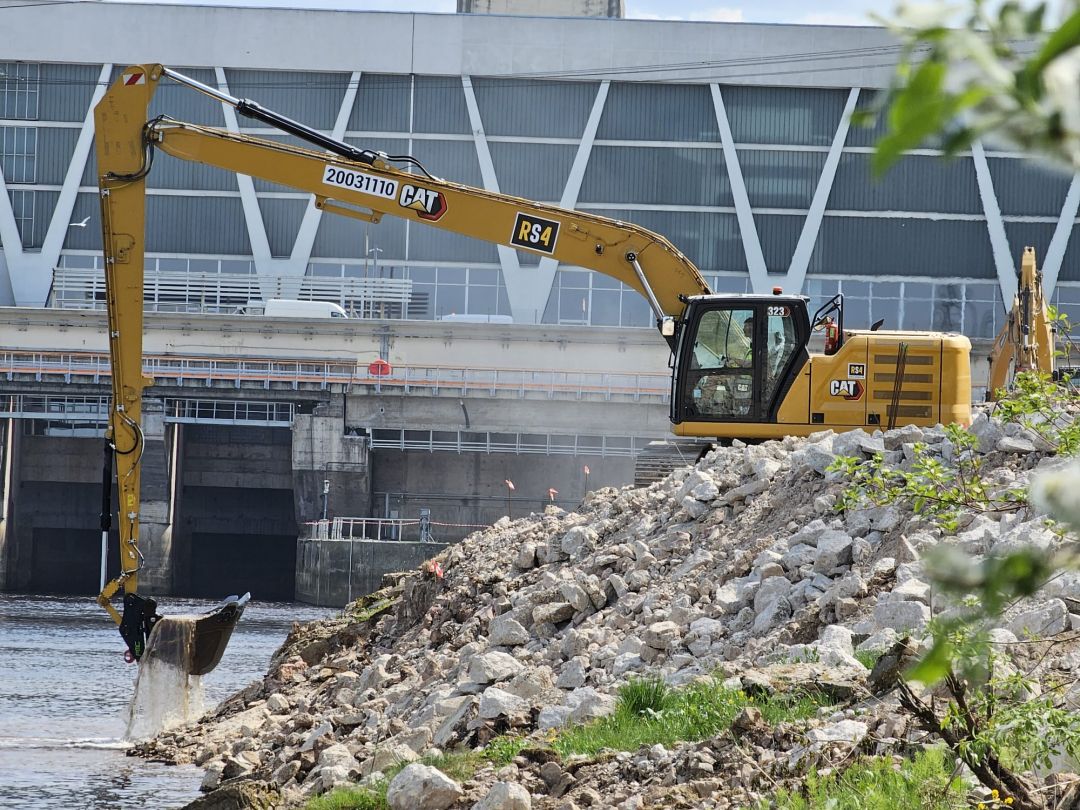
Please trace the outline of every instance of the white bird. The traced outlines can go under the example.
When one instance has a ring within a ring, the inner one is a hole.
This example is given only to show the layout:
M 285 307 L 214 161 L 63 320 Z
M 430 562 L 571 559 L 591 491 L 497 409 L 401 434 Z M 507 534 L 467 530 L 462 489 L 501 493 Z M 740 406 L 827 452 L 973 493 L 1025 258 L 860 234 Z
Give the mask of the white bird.
M 86 227 L 90 219 L 89 215 L 79 222 L 74 222 L 69 225 L 69 227 Z

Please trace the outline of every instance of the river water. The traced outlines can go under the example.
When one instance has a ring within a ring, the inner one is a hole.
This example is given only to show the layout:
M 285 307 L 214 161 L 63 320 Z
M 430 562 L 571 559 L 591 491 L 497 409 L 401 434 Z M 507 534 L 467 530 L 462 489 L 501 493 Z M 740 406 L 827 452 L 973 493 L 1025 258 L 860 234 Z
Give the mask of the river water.
M 201 768 L 157 765 L 124 754 L 128 745 L 123 739 L 137 667 L 123 662 L 124 645 L 112 621 L 92 598 L 0 595 L 0 807 L 33 810 L 125 810 L 136 808 L 163 810 L 180 807 L 200 795 Z M 202 679 L 206 709 L 265 674 L 271 655 L 284 640 L 294 620 L 304 622 L 334 614 L 332 610 L 291 603 L 250 602 L 218 667 Z M 162 613 L 199 613 L 213 604 L 209 601 L 161 599 Z

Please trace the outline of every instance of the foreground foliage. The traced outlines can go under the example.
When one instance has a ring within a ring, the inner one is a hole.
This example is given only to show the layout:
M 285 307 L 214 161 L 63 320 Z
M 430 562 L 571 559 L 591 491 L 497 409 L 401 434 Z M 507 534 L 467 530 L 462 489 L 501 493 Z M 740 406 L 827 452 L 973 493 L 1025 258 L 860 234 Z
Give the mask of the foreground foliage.
M 779 810 L 926 810 L 959 810 L 970 806 L 966 800 L 964 787 L 956 776 L 951 758 L 940 748 L 931 748 L 896 767 L 891 757 L 882 757 L 858 761 L 843 771 L 822 776 L 812 773 L 807 778 L 804 791 L 797 793 L 779 790 L 771 805 Z

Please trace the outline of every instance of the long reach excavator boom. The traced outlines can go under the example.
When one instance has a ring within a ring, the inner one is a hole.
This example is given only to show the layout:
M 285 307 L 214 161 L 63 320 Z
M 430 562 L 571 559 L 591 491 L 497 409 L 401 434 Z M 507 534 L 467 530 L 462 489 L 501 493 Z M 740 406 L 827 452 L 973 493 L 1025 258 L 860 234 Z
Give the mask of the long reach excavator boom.
M 120 507 L 121 574 L 106 586 L 98 599 L 118 624 L 132 656 L 139 657 L 152 627 L 161 623 L 153 600 L 138 596 L 139 466 L 142 444 L 140 407 L 143 390 L 152 383 L 142 372 L 142 336 L 146 182 L 156 151 L 311 193 L 319 209 L 375 224 L 387 214 L 602 273 L 643 294 L 674 357 L 670 417 L 677 436 L 755 440 L 810 434 L 827 428 L 876 430 L 902 422 L 925 425 L 970 421 L 969 341 L 962 336 L 930 332 L 844 330 L 842 296 L 837 295 L 810 317 L 807 298 L 773 289 L 772 294 L 713 295 L 697 267 L 666 238 L 632 224 L 435 178 L 413 156 L 384 154 L 339 141 L 248 100 L 239 99 L 157 64 L 126 67 L 95 109 L 113 392 L 108 440 L 115 459 Z M 150 102 L 158 83 L 169 78 L 311 145 L 307 148 L 157 116 L 149 118 Z M 214 666 L 243 607 L 242 599 L 199 621 L 191 648 L 201 671 Z M 808 343 L 814 330 L 825 333 L 825 353 L 811 354 Z M 123 617 L 110 602 L 122 588 L 125 595 Z

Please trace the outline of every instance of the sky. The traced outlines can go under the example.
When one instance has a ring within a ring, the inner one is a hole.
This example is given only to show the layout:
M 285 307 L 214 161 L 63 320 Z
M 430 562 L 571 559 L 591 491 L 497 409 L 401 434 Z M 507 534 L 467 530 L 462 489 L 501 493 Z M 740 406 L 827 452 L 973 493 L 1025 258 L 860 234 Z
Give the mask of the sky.
M 627 17 L 637 19 L 817 24 L 854 25 L 874 24 L 867 16 L 872 12 L 891 9 L 893 3 L 871 0 L 823 0 L 810 4 L 802 0 L 626 0 Z M 215 5 L 237 5 L 271 7 L 335 8 L 361 10 L 406 11 L 452 13 L 456 12 L 456 0 L 159 0 L 165 2 L 204 3 Z

